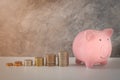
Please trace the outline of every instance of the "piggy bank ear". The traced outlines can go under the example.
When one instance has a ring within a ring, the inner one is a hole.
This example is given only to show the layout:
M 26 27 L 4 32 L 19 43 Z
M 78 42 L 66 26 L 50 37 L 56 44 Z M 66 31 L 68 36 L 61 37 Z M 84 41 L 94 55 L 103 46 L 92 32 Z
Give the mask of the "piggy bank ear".
M 95 33 L 91 30 L 87 30 L 85 34 L 86 35 L 86 39 L 89 41 L 94 39 L 95 37 Z
M 103 31 L 107 36 L 111 37 L 113 33 L 113 29 L 111 28 L 106 28 L 108 29 L 104 29 Z

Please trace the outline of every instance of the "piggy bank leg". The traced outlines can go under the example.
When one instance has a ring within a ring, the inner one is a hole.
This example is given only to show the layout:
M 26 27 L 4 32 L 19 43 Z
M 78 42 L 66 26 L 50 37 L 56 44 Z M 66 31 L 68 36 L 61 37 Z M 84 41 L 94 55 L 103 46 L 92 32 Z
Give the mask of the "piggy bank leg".
M 85 62 L 86 67 L 88 68 L 92 68 L 93 67 L 93 63 Z
M 107 61 L 104 61 L 99 64 L 103 65 L 106 65 L 107 63 Z
M 81 61 L 77 59 L 76 60 L 76 64 L 81 64 L 82 61 Z

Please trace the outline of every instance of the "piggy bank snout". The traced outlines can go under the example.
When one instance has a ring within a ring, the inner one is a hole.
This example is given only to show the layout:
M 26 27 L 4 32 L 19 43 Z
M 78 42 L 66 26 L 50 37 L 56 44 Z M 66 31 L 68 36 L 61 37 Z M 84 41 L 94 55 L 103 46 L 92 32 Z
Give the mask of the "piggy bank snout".
M 100 49 L 100 53 L 98 54 L 100 54 L 100 58 L 108 58 L 110 55 L 111 51 L 111 47 L 110 47 L 103 45 L 102 45 Z M 108 43 L 108 45 L 109 45 L 109 44 Z
M 103 59 L 107 59 L 109 56 L 109 54 L 105 54 L 107 55 L 101 55 L 100 58 Z

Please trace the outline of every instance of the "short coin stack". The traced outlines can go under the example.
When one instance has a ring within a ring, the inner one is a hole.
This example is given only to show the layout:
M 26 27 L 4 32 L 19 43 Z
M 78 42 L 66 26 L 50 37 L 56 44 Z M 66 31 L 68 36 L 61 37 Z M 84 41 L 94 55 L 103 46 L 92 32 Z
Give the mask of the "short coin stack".
M 44 58 L 42 57 L 35 57 L 35 66 L 44 66 Z
M 15 61 L 14 64 L 14 66 L 19 66 L 17 67 L 22 66 L 23 66 L 22 61 Z
M 14 65 L 12 64 L 14 63 L 6 63 L 6 66 L 10 66 L 9 67 Z
M 33 66 L 33 60 L 29 59 L 25 59 L 27 60 L 24 60 L 24 66 Z

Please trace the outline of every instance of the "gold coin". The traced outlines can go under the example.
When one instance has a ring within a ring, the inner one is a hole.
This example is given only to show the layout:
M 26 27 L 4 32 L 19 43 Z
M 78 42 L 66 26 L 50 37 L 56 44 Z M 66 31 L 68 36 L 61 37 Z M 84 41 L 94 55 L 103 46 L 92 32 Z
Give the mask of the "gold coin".
M 13 66 L 13 63 L 6 63 L 6 66 Z
M 44 58 L 42 57 L 35 57 L 35 66 L 44 66 Z
M 15 61 L 14 64 L 14 66 L 23 66 L 22 61 Z

